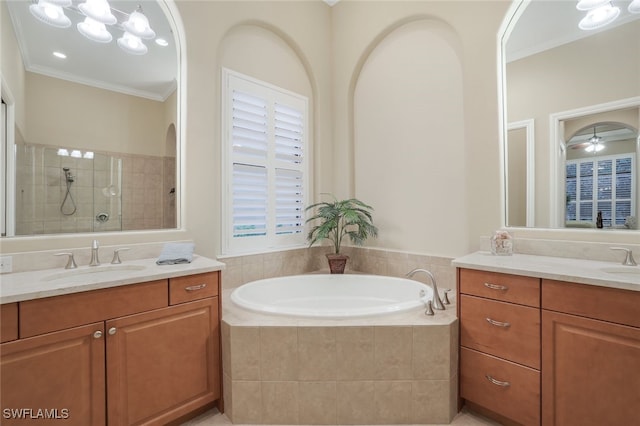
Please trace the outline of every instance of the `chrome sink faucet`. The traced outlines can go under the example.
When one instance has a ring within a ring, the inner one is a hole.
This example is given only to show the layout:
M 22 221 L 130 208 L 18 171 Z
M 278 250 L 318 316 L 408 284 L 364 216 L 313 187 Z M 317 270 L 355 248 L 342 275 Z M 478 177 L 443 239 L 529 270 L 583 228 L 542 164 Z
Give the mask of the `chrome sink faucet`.
M 433 275 L 430 271 L 424 269 L 416 268 L 405 275 L 410 278 L 418 272 L 422 272 L 428 275 L 430 279 L 431 285 L 433 291 L 433 295 L 432 300 L 433 308 L 437 310 L 445 310 L 445 307 L 439 295 L 438 289 L 436 283 L 435 277 Z
M 91 252 L 91 259 L 89 265 L 90 266 L 96 266 L 100 265 L 98 254 L 99 245 L 98 241 L 94 239 L 92 243 Z
M 626 248 L 620 247 L 610 247 L 611 250 L 619 250 L 624 251 L 626 252 L 626 256 L 622 263 L 622 265 L 629 266 L 636 266 L 637 264 L 633 256 L 632 250 Z

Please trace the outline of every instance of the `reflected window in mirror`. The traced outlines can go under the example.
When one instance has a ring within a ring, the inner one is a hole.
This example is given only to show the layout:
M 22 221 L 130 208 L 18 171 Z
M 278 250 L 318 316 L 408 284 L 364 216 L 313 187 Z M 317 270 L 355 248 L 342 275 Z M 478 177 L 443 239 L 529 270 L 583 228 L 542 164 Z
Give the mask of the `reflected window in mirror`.
M 14 102 L 13 135 L 7 142 L 8 149 L 15 153 L 15 159 L 8 158 L 1 163 L 10 187 L 3 199 L 8 236 L 165 229 L 178 227 L 179 192 L 178 169 L 180 100 L 179 81 L 180 38 L 176 23 L 179 18 L 173 5 L 164 1 L 144 0 L 136 2 L 112 0 L 108 3 L 118 23 L 105 26 L 114 42 L 96 43 L 86 39 L 76 28 L 85 18 L 82 11 L 73 5 L 62 9 L 72 24 L 67 28 L 55 28 L 35 18 L 29 8 L 31 2 L 2 2 L 2 89 L 11 93 Z M 145 49 L 133 51 L 122 48 L 116 41 L 123 36 L 124 22 L 140 6 L 160 43 L 152 39 L 141 39 Z M 53 51 L 64 53 L 65 58 L 53 55 Z

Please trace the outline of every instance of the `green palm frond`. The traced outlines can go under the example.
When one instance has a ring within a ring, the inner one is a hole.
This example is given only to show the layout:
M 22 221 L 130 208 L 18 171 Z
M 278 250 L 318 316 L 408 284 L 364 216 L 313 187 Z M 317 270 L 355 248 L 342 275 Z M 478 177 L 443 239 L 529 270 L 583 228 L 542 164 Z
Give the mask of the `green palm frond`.
M 319 221 L 319 223 L 311 228 L 307 236 L 310 246 L 325 239 L 332 241 L 336 255 L 340 252 L 341 242 L 346 235 L 354 245 L 362 245 L 368 237 L 377 237 L 378 229 L 373 223 L 372 213 L 373 208 L 359 200 L 354 198 L 343 200 L 338 200 L 333 196 L 334 202 L 319 202 L 308 206 L 306 210 L 316 212 L 307 219 L 306 223 Z

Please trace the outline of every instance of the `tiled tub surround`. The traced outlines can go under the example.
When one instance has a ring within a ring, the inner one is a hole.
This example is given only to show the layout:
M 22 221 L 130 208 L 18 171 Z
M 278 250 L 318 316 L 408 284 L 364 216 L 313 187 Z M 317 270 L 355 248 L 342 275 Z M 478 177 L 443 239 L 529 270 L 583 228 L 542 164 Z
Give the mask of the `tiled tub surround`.
M 420 309 L 403 314 L 346 320 L 322 320 L 263 315 L 247 311 L 235 306 L 229 299 L 230 289 L 223 292 L 222 348 L 225 413 L 233 423 L 252 424 L 408 424 L 449 423 L 457 412 L 457 358 L 458 330 L 454 304 L 430 318 Z
M 331 250 L 327 247 L 316 246 L 309 248 L 303 248 L 262 254 L 239 256 L 222 256 L 217 258 L 226 264 L 223 283 L 224 288 L 235 288 L 245 283 L 261 279 L 323 271 L 329 272 L 325 254 Z M 434 275 L 441 290 L 445 288 L 455 289 L 456 282 L 455 273 L 455 268 L 451 266 L 451 257 L 441 257 L 387 250 L 358 247 L 344 247 L 342 252 L 350 257 L 346 268 L 346 272 L 356 271 L 368 274 L 403 277 L 411 270 L 417 268 L 429 269 Z M 412 278 L 426 283 L 425 274 L 419 274 Z

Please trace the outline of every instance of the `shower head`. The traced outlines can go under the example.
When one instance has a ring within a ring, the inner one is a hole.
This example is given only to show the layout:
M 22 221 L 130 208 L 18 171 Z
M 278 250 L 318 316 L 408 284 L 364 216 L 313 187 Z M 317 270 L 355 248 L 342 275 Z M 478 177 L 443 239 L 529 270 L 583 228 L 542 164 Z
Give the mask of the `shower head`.
M 69 167 L 63 167 L 63 171 L 68 172 L 70 170 Z

